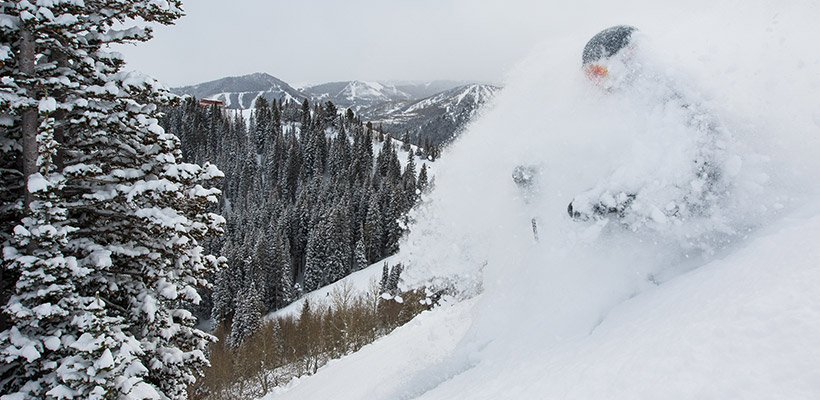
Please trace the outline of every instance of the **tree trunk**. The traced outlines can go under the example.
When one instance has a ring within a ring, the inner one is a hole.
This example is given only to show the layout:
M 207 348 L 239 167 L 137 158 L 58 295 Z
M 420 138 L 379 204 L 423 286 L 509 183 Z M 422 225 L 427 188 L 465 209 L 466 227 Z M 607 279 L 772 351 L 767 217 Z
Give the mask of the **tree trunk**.
M 52 113 L 55 121 L 54 138 L 58 145 L 57 151 L 55 152 L 53 162 L 59 172 L 61 171 L 65 165 L 65 147 L 66 149 L 65 134 L 66 118 L 67 112 L 61 108 Z M 52 56 L 59 68 L 71 68 L 66 55 L 59 52 Z M 64 97 L 66 93 L 53 93 L 52 96 L 57 98 Z
M 25 206 L 24 210 L 28 211 L 32 200 L 32 195 L 29 190 L 27 183 L 30 176 L 37 172 L 37 156 L 38 152 L 37 137 L 37 122 L 38 112 L 37 108 L 29 107 L 22 112 L 21 130 L 22 136 L 23 181 L 25 185 Z M 25 28 L 21 30 L 19 67 L 21 72 L 29 79 L 34 78 L 35 70 L 35 44 L 34 39 L 30 31 Z M 27 95 L 31 98 L 35 98 L 35 89 L 29 85 Z

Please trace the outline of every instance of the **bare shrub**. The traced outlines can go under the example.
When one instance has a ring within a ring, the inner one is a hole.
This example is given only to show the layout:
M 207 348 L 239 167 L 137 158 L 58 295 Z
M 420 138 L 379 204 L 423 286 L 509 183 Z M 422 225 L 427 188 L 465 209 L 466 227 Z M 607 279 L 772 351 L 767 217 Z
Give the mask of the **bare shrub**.
M 196 394 L 195 398 L 205 398 L 219 400 L 229 400 L 263 396 L 277 386 L 285 383 L 294 377 L 312 374 L 329 361 L 354 352 L 409 321 L 421 312 L 431 307 L 425 300 L 425 290 L 415 290 L 398 294 L 390 299 L 381 298 L 381 290 L 378 284 L 373 280 L 368 291 L 358 292 L 349 283 L 342 283 L 333 290 L 328 304 L 323 306 L 305 300 L 298 317 L 280 316 L 266 323 L 237 349 L 231 349 L 224 341 L 231 333 L 223 323 L 214 333 L 220 340 L 210 346 L 210 357 L 211 365 L 203 379 L 198 382 L 191 392 Z

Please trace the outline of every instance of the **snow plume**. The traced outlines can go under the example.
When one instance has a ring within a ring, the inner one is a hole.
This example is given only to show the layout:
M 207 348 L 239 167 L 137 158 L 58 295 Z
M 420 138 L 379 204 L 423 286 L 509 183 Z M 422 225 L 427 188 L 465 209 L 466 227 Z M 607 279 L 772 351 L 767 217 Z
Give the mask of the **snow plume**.
M 820 53 L 810 51 L 820 29 L 813 21 L 819 7 L 808 3 L 749 4 L 731 1 L 685 12 L 626 14 L 627 6 L 604 16 L 593 16 L 552 36 L 513 72 L 488 112 L 472 124 L 439 162 L 435 190 L 415 217 L 417 221 L 402 248 L 406 266 L 405 284 L 453 285 L 468 295 L 480 293 L 477 317 L 462 350 L 480 359 L 533 347 L 551 347 L 566 338 L 590 333 L 616 305 L 645 290 L 730 253 L 775 222 L 816 200 L 820 153 L 820 74 Z M 702 144 L 687 119 L 693 106 L 714 117 L 728 135 L 719 142 L 721 176 L 727 183 L 709 214 L 671 220 L 663 218 L 670 195 L 664 188 L 681 188 L 690 183 L 692 156 Z M 637 83 L 603 90 L 590 83 L 580 68 L 581 52 L 587 40 L 599 30 L 620 22 L 640 28 L 635 40 L 641 68 Z M 594 188 L 644 191 L 647 207 L 656 207 L 660 215 L 649 213 L 643 222 L 625 227 L 614 221 L 573 221 L 567 214 L 567 206 L 575 197 Z M 525 195 L 510 176 L 518 165 L 538 166 L 530 194 Z M 539 241 L 534 240 L 530 219 L 536 217 Z M 676 94 L 687 100 L 670 101 Z
M 816 288 L 820 283 L 818 238 L 820 234 L 820 179 L 819 53 L 809 51 L 820 32 L 818 7 L 808 2 L 712 2 L 701 4 L 622 0 L 616 3 L 576 5 L 587 14 L 558 13 L 552 17 L 556 33 L 513 72 L 495 102 L 436 163 L 436 187 L 413 217 L 416 221 L 395 262 L 402 261 L 404 285 L 450 286 L 469 299 L 424 313 L 384 338 L 266 398 L 273 399 L 333 398 L 338 399 L 727 399 L 818 399 L 820 308 Z M 639 27 L 633 64 L 624 65 L 625 79 L 603 92 L 580 71 L 581 51 L 589 38 L 602 29 L 623 22 Z M 605 190 L 638 193 L 628 209 L 628 226 L 593 218 L 578 222 L 567 215 L 567 203 L 583 195 L 600 198 Z M 665 202 L 681 194 L 683 203 L 697 204 L 704 189 L 693 175 L 693 156 L 710 159 L 720 172 L 703 208 L 675 214 Z M 535 241 L 530 220 L 536 217 L 539 241 Z M 358 383 L 345 392 L 337 389 L 354 380 Z

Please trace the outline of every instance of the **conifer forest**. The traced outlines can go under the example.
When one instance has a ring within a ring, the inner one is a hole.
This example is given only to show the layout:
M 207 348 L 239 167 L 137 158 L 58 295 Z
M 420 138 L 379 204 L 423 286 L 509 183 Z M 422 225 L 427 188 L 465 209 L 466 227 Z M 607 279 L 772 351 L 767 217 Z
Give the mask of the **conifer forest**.
M 191 97 L 168 111 L 162 120 L 166 129 L 180 138 L 185 159 L 198 163 L 210 162 L 220 166 L 225 176 L 221 186 L 223 196 L 214 211 L 226 218 L 226 234 L 207 243 L 209 251 L 225 257 L 227 266 L 213 277 L 214 287 L 198 312 L 205 318 L 210 314 L 217 322 L 231 324 L 230 340 L 236 347 L 253 332 L 250 314 L 282 308 L 303 294 L 324 286 L 396 252 L 406 224 L 406 214 L 429 184 L 426 160 L 434 158 L 419 147 L 398 141 L 358 119 L 352 111 L 340 112 L 330 101 L 320 105 L 272 102 L 259 98 L 249 115 L 231 114 L 217 107 L 202 107 Z M 399 162 L 400 153 L 406 162 Z

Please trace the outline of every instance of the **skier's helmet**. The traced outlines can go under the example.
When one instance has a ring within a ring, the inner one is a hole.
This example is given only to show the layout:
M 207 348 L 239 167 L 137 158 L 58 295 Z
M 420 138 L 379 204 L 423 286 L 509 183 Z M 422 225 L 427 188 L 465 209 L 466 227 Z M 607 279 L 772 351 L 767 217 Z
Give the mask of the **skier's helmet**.
M 582 59 L 583 67 L 585 72 L 590 79 L 599 80 L 607 77 L 609 72 L 603 62 L 625 48 L 630 44 L 632 35 L 637 29 L 633 27 L 624 25 L 618 25 L 601 31 L 590 39 L 583 50 Z

